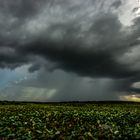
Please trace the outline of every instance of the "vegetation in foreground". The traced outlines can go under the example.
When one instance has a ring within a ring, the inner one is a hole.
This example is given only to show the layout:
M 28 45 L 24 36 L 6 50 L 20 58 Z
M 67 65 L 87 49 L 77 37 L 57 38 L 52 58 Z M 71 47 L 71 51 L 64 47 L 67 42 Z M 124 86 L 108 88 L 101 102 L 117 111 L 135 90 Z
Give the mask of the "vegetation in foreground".
M 130 139 L 140 139 L 140 104 L 134 103 L 114 103 L 116 104 L 108 103 L 73 103 L 51 104 L 34 104 L 25 103 L 16 105 L 8 104 L 0 105 L 0 139 L 5 140 L 9 139 L 24 140 L 28 140 L 32 139 L 34 140 L 39 139 L 43 140 L 44 139 L 49 140 L 53 139 L 66 140 L 79 140 L 112 139 L 121 139 L 125 140 Z

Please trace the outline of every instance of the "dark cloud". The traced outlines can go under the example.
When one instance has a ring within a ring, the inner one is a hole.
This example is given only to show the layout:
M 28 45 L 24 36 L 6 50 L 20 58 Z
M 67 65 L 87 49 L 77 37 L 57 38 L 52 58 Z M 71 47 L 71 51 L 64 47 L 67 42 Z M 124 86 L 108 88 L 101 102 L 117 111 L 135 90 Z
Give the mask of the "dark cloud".
M 82 0 L 61 0 L 57 1 L 53 0 L 42 0 L 38 1 L 32 0 L 15 0 L 11 1 L 5 0 L 6 1 L 0 0 L 0 68 L 13 68 L 21 66 L 25 64 L 29 64 L 33 65 L 29 68 L 29 72 L 39 71 L 42 67 L 46 70 L 53 71 L 57 69 L 63 70 L 66 72 L 74 73 L 80 76 L 102 78 L 107 78 L 116 79 L 116 89 L 125 90 L 134 82 L 139 79 L 139 73 L 140 69 L 139 64 L 140 57 L 139 56 L 140 46 L 139 48 L 140 40 L 140 18 L 138 17 L 133 20 L 131 25 L 127 25 L 123 24 L 120 17 L 120 13 L 115 9 L 123 7 L 122 1 L 118 0 L 109 0 L 105 1 L 89 0 L 86 1 Z
M 42 66 L 40 64 L 36 63 L 34 64 L 29 68 L 29 72 L 34 72 L 38 70 L 40 70 L 38 69 Z
M 112 5 L 113 7 L 118 8 L 120 7 L 122 3 L 121 0 L 116 0 Z
M 20 20 L 25 18 L 29 18 L 36 14 L 37 14 L 38 11 L 42 8 L 45 1 L 44 0 L 40 0 L 39 2 L 35 0 L 36 1 L 32 0 L 11 0 L 13 1 L 5 0 L 6 1 L 0 0 L 0 10 L 3 14 L 12 15 L 13 17 L 20 18 Z M 50 1 L 48 0 L 45 2 Z
M 130 69 L 128 64 L 118 62 L 116 58 L 126 53 L 138 43 L 137 39 L 139 36 L 139 31 L 137 34 L 137 30 L 134 30 L 129 36 L 126 31 L 122 31 L 123 27 L 124 28 L 115 15 L 110 14 L 101 14 L 95 19 L 92 25 L 88 30 L 84 32 L 82 37 L 77 37 L 81 31 L 81 27 L 77 23 L 55 24 L 50 26 L 48 32 L 49 36 L 47 35 L 47 31 L 40 37 L 36 40 L 22 47 L 20 51 L 31 54 L 40 55 L 47 59 L 56 63 L 56 68 L 64 69 L 65 70 L 75 72 L 83 76 L 100 77 L 110 77 L 121 78 L 134 76 L 140 73 L 134 69 Z M 61 39 L 57 39 L 51 38 L 51 34 L 57 34 L 58 31 Z M 138 26 L 135 24 L 136 28 Z
M 57 69 L 63 69 L 68 71 L 75 72 L 83 76 L 100 77 L 114 77 L 118 78 L 127 77 L 135 75 L 136 71 L 132 71 L 130 70 L 124 65 L 117 63 L 110 52 L 102 51 L 83 50 L 79 51 L 71 48 L 63 49 L 56 48 L 59 44 L 50 43 L 46 44 L 41 42 L 35 42 L 35 44 L 30 44 L 31 48 L 29 47 L 26 48 L 28 53 L 40 54 L 41 55 L 47 59 L 51 61 L 56 62 L 57 65 L 56 66 Z M 47 46 L 51 46 L 52 47 L 47 47 Z
M 132 45 L 139 43 L 135 38 L 139 38 L 139 32 L 132 33 L 129 35 L 127 31 L 123 31 L 123 26 L 120 22 L 117 15 L 110 12 L 111 11 L 103 12 L 100 8 L 101 2 L 92 1 L 90 0 L 82 6 L 80 1 L 74 3 L 74 1 L 67 2 L 61 1 L 60 2 L 52 1 L 53 2 L 43 0 L 39 2 L 35 1 L 33 5 L 33 0 L 25 1 L 9 1 L 0 1 L 2 9 L 1 16 L 7 20 L 7 23 L 1 22 L 1 50 L 5 50 L 6 48 L 14 51 L 6 54 L 1 52 L 1 62 L 9 65 L 9 63 L 22 63 L 30 62 L 30 57 L 27 57 L 31 54 L 40 55 L 52 61 L 55 61 L 57 64 L 56 68 L 60 68 L 78 73 L 82 75 L 93 76 L 101 76 L 118 77 L 118 78 L 122 77 L 131 76 L 136 70 L 129 70 L 127 66 L 123 64 L 121 64 L 116 60 L 117 54 L 122 54 L 130 49 Z M 112 4 L 109 0 L 107 4 L 112 6 L 121 5 L 121 1 L 113 1 Z M 92 8 L 89 4 L 94 3 L 98 4 Z M 51 21 L 55 16 L 59 16 L 55 20 Z M 84 14 L 89 13 L 94 14 L 90 16 Z M 58 12 L 56 13 L 54 8 L 58 8 Z M 107 3 L 102 3 L 103 8 Z M 23 22 L 20 18 L 27 19 Z M 46 6 L 46 12 L 42 13 Z M 36 64 L 34 67 L 39 67 L 40 65 Z M 83 7 L 86 7 L 85 11 L 83 11 Z M 71 9 L 75 9 L 75 14 Z M 26 30 L 32 30 L 33 34 L 29 31 Z M 135 25 L 137 28 L 137 24 L 135 21 Z M 82 8 L 78 9 L 79 5 Z M 59 9 L 59 8 L 65 7 L 63 9 Z M 65 16 L 64 13 L 70 17 Z M 41 20 L 37 19 L 41 17 Z M 9 54 L 13 52 L 13 55 Z M 9 18 L 6 17 L 8 14 Z M 47 14 L 50 13 L 51 15 Z

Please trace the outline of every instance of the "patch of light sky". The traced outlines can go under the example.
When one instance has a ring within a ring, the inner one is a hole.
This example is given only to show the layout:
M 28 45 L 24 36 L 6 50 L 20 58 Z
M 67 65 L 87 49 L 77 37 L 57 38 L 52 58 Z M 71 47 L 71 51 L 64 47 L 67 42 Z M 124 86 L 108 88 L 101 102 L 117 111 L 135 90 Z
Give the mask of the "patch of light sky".
M 0 85 L 0 90 L 1 90 L 7 87 L 11 86 L 15 84 L 15 85 L 19 83 L 24 80 L 30 79 L 36 76 L 36 73 L 29 73 L 28 71 L 28 67 L 29 69 L 30 65 L 26 65 L 19 67 L 14 70 L 6 69 L 0 69 L 0 76 L 1 80 Z
M 119 8 L 119 10 L 118 15 L 119 13 L 119 18 L 121 22 L 122 23 L 127 26 L 128 26 L 132 25 L 132 21 L 135 17 L 136 19 L 137 13 L 134 13 L 132 12 L 134 8 L 139 7 L 140 7 L 140 5 L 139 0 L 122 0 L 123 5 Z

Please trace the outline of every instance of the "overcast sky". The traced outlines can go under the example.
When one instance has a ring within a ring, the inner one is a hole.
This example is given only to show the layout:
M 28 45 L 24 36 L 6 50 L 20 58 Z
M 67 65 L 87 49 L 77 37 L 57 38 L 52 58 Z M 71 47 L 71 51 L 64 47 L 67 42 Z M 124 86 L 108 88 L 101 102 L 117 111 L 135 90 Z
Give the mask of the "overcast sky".
M 140 94 L 140 18 L 139 14 L 140 12 L 138 0 L 58 0 L 0 0 L 0 100 L 49 101 L 62 101 L 85 100 L 120 100 L 124 96 L 133 94 L 138 95 Z

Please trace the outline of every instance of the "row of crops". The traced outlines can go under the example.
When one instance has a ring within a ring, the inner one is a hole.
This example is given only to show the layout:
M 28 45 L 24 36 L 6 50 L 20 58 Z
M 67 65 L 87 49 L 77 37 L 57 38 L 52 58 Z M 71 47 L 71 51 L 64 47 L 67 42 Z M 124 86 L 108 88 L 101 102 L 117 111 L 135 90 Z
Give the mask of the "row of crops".
M 12 105 L 0 105 L 0 139 L 6 140 L 7 139 L 14 139 L 18 140 L 23 139 L 28 140 L 32 139 L 34 140 L 38 139 L 45 140 L 53 139 L 66 140 L 81 140 L 112 139 L 127 139 L 140 139 L 140 104 L 133 103 L 129 104 L 128 103 L 124 104 L 108 104 L 110 103 L 102 104 L 80 104 L 76 103 L 72 104 L 34 104 Z

